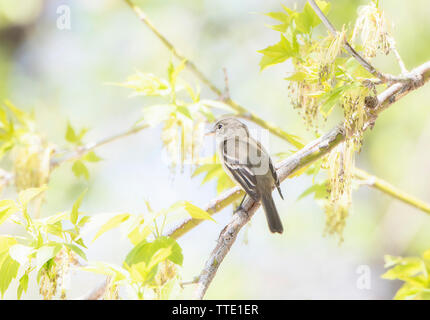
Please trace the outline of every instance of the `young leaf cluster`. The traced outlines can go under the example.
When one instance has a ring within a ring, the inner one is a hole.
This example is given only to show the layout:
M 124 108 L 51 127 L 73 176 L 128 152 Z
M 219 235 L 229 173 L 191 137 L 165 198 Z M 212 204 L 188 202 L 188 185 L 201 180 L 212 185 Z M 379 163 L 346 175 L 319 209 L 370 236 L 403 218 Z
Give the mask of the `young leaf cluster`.
M 18 196 L 18 200 L 6 199 L 0 201 L 0 224 L 9 221 L 21 227 L 25 236 L 0 235 L 0 291 L 2 298 L 14 278 L 18 278 L 17 295 L 18 299 L 27 291 L 30 275 L 35 274 L 41 295 L 46 299 L 51 299 L 56 296 L 65 299 L 68 286 L 67 279 L 71 266 L 77 264 L 79 258 L 86 261 L 86 256 L 83 249 L 87 249 L 81 235 L 81 229 L 89 221 L 89 217 L 82 214 L 79 210 L 83 195 L 76 201 L 71 211 L 59 213 L 43 219 L 32 219 L 29 209 L 32 203 L 47 188 L 32 188 L 21 191 Z
M 399 257 L 387 255 L 385 257 L 385 267 L 390 269 L 382 275 L 382 278 L 392 280 L 400 280 L 404 282 L 401 288 L 397 292 L 394 299 L 399 300 L 430 300 L 430 250 L 428 250 L 423 253 L 421 257 Z
M 205 123 L 215 121 L 214 109 L 222 109 L 232 111 L 226 104 L 218 101 L 204 100 L 200 99 L 200 91 L 198 87 L 195 90 L 189 83 L 179 76 L 185 67 L 186 61 L 184 60 L 175 66 L 170 62 L 167 71 L 167 78 L 163 79 L 152 74 L 138 72 L 132 76 L 125 82 L 117 85 L 133 89 L 133 95 L 144 96 L 159 97 L 163 103 L 146 106 L 142 109 L 143 117 L 138 123 L 146 123 L 152 126 L 162 125 L 161 139 L 170 161 L 170 166 L 173 171 L 179 164 L 183 170 L 184 163 L 193 164 L 199 163 L 199 156 L 203 141 L 204 129 Z
M 91 262 L 81 269 L 91 272 L 109 276 L 111 280 L 107 298 L 118 297 L 115 293 L 122 286 L 131 289 L 136 298 L 141 299 L 168 299 L 173 291 L 179 289 L 179 280 L 178 267 L 182 266 L 183 260 L 182 249 L 174 239 L 163 236 L 163 231 L 166 225 L 176 222 L 185 214 L 197 219 L 214 220 L 207 212 L 186 201 L 180 201 L 165 209 L 158 211 L 154 211 L 147 201 L 147 212 L 143 214 L 135 214 L 125 213 L 110 215 L 106 220 L 100 215 L 89 224 L 92 229 L 95 225 L 98 229 L 93 241 L 105 233 L 119 227 L 122 233 L 126 235 L 134 247 L 126 256 L 122 266 L 118 266 L 101 262 Z

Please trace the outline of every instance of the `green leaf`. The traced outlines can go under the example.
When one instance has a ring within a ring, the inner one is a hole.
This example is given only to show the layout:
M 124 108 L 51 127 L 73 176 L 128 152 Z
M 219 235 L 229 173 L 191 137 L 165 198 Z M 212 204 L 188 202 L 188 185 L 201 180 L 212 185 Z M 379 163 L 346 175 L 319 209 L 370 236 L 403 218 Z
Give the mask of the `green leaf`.
M 312 8 L 308 2 L 306 2 L 303 11 L 295 15 L 294 20 L 296 24 L 298 30 L 303 33 L 308 34 L 311 32 L 314 27 L 318 26 L 321 22 L 318 16 Z M 316 2 L 319 7 L 324 14 L 327 14 L 330 8 L 330 3 L 323 1 L 317 1 Z
M 102 157 L 97 156 L 95 152 L 94 151 L 90 151 L 82 157 L 83 162 L 84 161 L 91 162 L 98 162 L 104 159 L 100 158 Z
M 170 248 L 170 254 L 164 258 L 176 264 L 181 266 L 183 262 L 183 257 L 181 248 L 174 239 L 166 237 L 161 237 L 156 239 L 152 242 L 143 241 L 138 244 L 130 251 L 125 260 L 125 263 L 128 267 L 141 262 L 145 262 L 148 266 L 151 260 L 158 250 L 168 248 Z
M 206 163 L 199 166 L 193 172 L 191 177 L 193 178 L 203 173 L 206 173 L 210 171 L 215 168 L 219 168 L 220 166 L 220 164 L 218 163 L 214 163 L 216 162 L 216 158 L 214 157 L 212 157 L 211 161 L 215 162 L 213 163 Z
M 207 173 L 202 181 L 202 185 L 203 184 L 213 179 L 217 179 L 217 192 L 219 193 L 223 191 L 236 185 L 224 171 L 222 168 L 221 164 L 217 163 L 212 163 L 210 164 L 204 164 L 200 166 L 193 172 L 192 177 L 194 177 L 203 173 Z
M 113 281 L 118 281 L 123 280 L 127 278 L 126 271 L 120 267 L 108 263 L 102 262 L 97 262 L 93 263 L 90 263 L 86 266 L 81 268 L 82 270 L 99 274 L 101 274 L 113 277 Z
M 143 226 L 138 226 L 134 228 L 129 232 L 127 236 L 132 244 L 135 245 L 136 245 L 147 238 L 150 234 L 152 230 L 149 226 L 145 225 Z
M 314 198 L 317 199 L 326 199 L 328 196 L 329 195 L 327 189 L 327 181 L 325 181 L 319 184 L 315 184 L 305 190 L 298 198 L 298 200 L 299 200 L 311 194 L 314 194 Z
M 131 214 L 129 213 L 122 213 L 124 214 L 119 214 L 113 217 L 104 224 L 102 226 L 99 230 L 95 236 L 92 241 L 94 242 L 96 239 L 106 232 L 114 228 L 115 228 L 130 218 Z
M 411 300 L 416 298 L 423 289 L 424 288 L 416 287 L 408 283 L 405 283 L 397 292 L 395 296 L 394 297 L 395 300 Z
M 382 275 L 382 278 L 391 280 L 398 279 L 406 281 L 412 282 L 417 285 L 421 285 L 423 280 L 418 277 L 419 276 L 425 275 L 426 279 L 428 276 L 426 267 L 424 261 L 419 258 L 413 257 L 405 257 L 407 258 L 399 257 L 395 257 L 387 255 L 385 257 L 385 267 L 392 267 L 387 272 Z
M 47 225 L 51 224 L 55 224 L 63 220 L 68 219 L 69 215 L 70 215 L 68 211 L 64 211 L 66 212 L 60 212 L 58 213 L 42 219 L 40 221 Z
M 38 271 L 47 262 L 56 256 L 61 249 L 61 244 L 54 244 L 52 245 L 45 245 L 38 249 L 36 255 L 36 267 Z
M 65 243 L 67 244 L 63 244 L 70 249 L 82 258 L 82 259 L 87 260 L 86 253 L 85 255 L 84 251 L 77 246 L 73 244 L 69 244 Z
M 71 143 L 79 145 L 82 144 L 82 140 L 85 135 L 88 131 L 88 129 L 86 128 L 81 129 L 81 130 L 78 134 L 72 126 L 70 122 L 68 122 L 65 137 L 66 141 L 70 142 Z
M 169 84 L 166 80 L 158 78 L 152 74 L 148 73 L 137 72 L 136 74 L 128 78 L 126 82 L 117 84 L 114 84 L 120 86 L 130 88 L 135 90 L 135 95 L 152 96 L 164 96 L 169 95 L 171 91 Z
M 290 25 L 292 20 L 292 16 L 284 12 L 270 12 L 265 14 L 265 15 L 270 17 L 283 23 L 276 25 L 269 25 L 270 28 L 276 31 L 283 33 L 285 33 L 287 29 Z
M 282 23 L 284 24 L 273 25 L 269 25 L 267 26 L 273 30 L 283 33 L 285 33 L 289 25 L 286 23 Z
M 0 292 L 3 299 L 5 293 L 9 286 L 12 280 L 17 277 L 19 266 L 20 266 L 18 262 L 11 258 L 9 254 L 5 252 L 5 253 L 1 254 L 0 257 Z
M 26 112 L 13 105 L 9 100 L 5 100 L 4 103 L 7 107 L 13 114 L 15 117 L 22 125 L 27 126 L 33 121 L 32 117 Z
M 88 249 L 85 245 L 83 239 L 81 238 L 76 239 L 74 240 L 76 244 L 77 244 L 82 247 Z
M 289 22 L 290 16 L 287 14 L 283 12 L 268 12 L 270 13 L 265 13 L 265 15 L 270 17 L 281 22 Z
M 186 106 L 177 106 L 177 111 L 184 115 L 188 118 L 192 120 L 193 120 L 192 116 L 189 110 Z
M 79 220 L 78 225 L 80 227 L 84 227 L 91 219 L 91 217 L 89 216 L 84 216 Z
M 295 52 L 289 41 L 281 34 L 281 40 L 276 44 L 259 51 L 258 52 L 264 55 L 260 62 L 260 67 L 262 71 L 267 67 L 276 64 L 281 63 L 293 56 Z
M 70 123 L 71 122 L 68 122 L 65 137 L 66 141 L 73 143 L 74 143 L 79 140 L 78 139 L 74 129 Z
M 87 180 L 89 180 L 89 177 L 90 175 L 88 170 L 84 163 L 80 160 L 76 160 L 73 164 L 72 169 L 73 172 L 77 178 L 83 177 Z
M 14 237 L 10 236 L 8 236 L 0 235 L 0 254 L 1 254 L 9 250 L 10 248 L 11 247 L 17 243 L 17 241 Z M 1 260 L 0 258 L 0 262 L 1 264 Z
M 169 64 L 168 71 L 168 75 L 169 81 L 172 87 L 176 87 L 175 86 L 179 73 L 185 69 L 186 65 L 186 59 L 184 59 L 175 67 L 171 61 Z
M 47 230 L 47 232 L 61 238 L 63 238 L 63 232 L 62 223 L 61 221 L 57 221 L 59 222 L 53 224 L 49 224 L 46 226 Z
M 206 175 L 202 181 L 202 185 L 203 184 L 216 178 L 218 178 L 226 174 L 221 165 L 219 164 L 215 164 L 212 169 L 209 170 Z
M 307 78 L 307 74 L 305 72 L 299 71 L 297 72 L 296 72 L 290 76 L 285 78 L 284 79 L 288 81 L 297 81 L 299 82 L 305 80 Z
M 426 250 L 422 255 L 423 259 L 430 262 L 430 250 Z
M 4 199 L 6 200 L 0 200 L 0 225 L 6 221 L 10 216 L 19 211 L 19 210 L 14 201 L 9 199 Z
M 229 189 L 235 186 L 237 186 L 236 185 L 227 174 L 225 174 L 218 177 L 218 179 L 216 189 L 218 194 L 227 189 Z
M 87 189 L 83 191 L 74 203 L 72 209 L 70 216 L 70 220 L 75 226 L 76 224 L 78 219 L 79 213 L 79 209 L 83 200 L 84 197 L 87 191 Z
M 19 283 L 19 285 L 17 291 L 17 295 L 18 301 L 21 297 L 23 292 L 27 292 L 28 287 L 29 277 L 27 273 L 26 273 L 20 278 Z
M 215 221 L 208 212 L 198 207 L 187 201 L 179 201 L 170 207 L 169 211 L 171 210 L 184 209 L 192 218 L 206 220 L 211 220 L 215 222 Z

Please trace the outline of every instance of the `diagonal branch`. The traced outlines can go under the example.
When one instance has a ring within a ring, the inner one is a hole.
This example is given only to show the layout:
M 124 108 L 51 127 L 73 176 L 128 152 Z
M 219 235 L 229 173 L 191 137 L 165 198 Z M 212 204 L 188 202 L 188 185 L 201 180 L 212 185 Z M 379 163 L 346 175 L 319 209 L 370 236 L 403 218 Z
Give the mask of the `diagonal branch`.
M 196 292 L 196 298 L 202 299 L 216 274 L 217 270 L 233 244 L 240 230 L 245 224 L 249 222 L 255 212 L 259 208 L 260 204 L 247 197 L 242 206 L 242 208 L 233 215 L 232 219 L 221 232 L 216 245 L 205 265 L 199 277 Z M 277 164 L 276 168 L 280 181 L 284 181 L 289 176 L 293 173 L 317 160 L 329 152 L 338 144 L 345 139 L 345 130 L 343 125 L 339 125 L 330 131 L 325 135 L 307 145 L 292 156 Z M 399 99 L 408 93 L 413 91 L 430 79 L 430 61 L 411 71 L 411 75 L 420 80 L 414 83 L 420 85 L 413 85 L 410 83 L 397 83 L 392 85 L 377 96 L 377 102 L 372 114 L 375 118 L 371 119 L 365 124 L 364 129 L 371 127 L 378 114 Z
M 61 158 L 57 159 L 51 159 L 51 169 L 55 168 L 65 162 L 75 160 L 80 158 L 91 151 L 99 147 L 118 140 L 123 138 L 137 133 L 149 127 L 148 123 L 143 125 L 135 126 L 123 132 L 102 139 L 98 141 L 89 143 L 83 146 L 78 147 L 77 149 L 70 152 Z
M 429 214 L 430 214 L 430 206 L 424 202 L 418 199 L 413 196 L 408 194 L 385 181 L 375 176 L 369 174 L 361 169 L 355 168 L 354 173 L 355 177 L 361 180 L 366 182 L 366 184 L 383 192 L 412 206 Z
M 223 90 L 220 89 L 204 75 L 202 71 L 200 71 L 194 63 L 179 52 L 169 40 L 163 35 L 162 35 L 141 9 L 130 0 L 124 0 L 137 16 L 155 35 L 172 53 L 177 59 L 186 61 L 186 66 L 214 93 L 235 111 L 239 117 L 241 117 L 253 122 L 266 129 L 275 135 L 285 140 L 297 148 L 303 147 L 303 144 L 299 138 L 284 131 L 278 127 L 266 121 L 255 114 L 247 110 L 247 109 L 236 102 L 229 97 L 223 97 Z
M 291 157 L 285 160 L 278 165 L 279 170 L 284 170 L 282 164 L 287 160 L 287 167 L 291 168 L 292 164 L 297 164 L 295 168 L 291 169 L 291 174 L 315 161 L 326 154 L 335 146 L 345 139 L 341 124 L 330 131 L 324 136 L 310 143 Z M 398 83 L 392 85 L 382 92 L 376 97 L 375 107 L 372 110 L 373 117 L 365 125 L 365 129 L 371 127 L 377 115 L 403 96 L 417 88 L 406 83 Z M 239 199 L 242 194 L 235 194 L 240 190 L 236 187 L 225 192 L 211 202 L 205 209 L 212 214 L 217 213 L 235 201 Z M 191 230 L 202 222 L 202 220 L 194 219 L 188 219 L 170 230 L 166 235 L 176 239 Z M 421 79 L 421 85 L 430 80 L 430 60 L 411 72 L 417 79 Z
M 411 74 L 408 74 L 404 65 L 396 49 L 393 50 L 400 64 L 402 71 L 402 76 L 396 76 L 389 74 L 382 73 L 375 68 L 365 59 L 345 40 L 344 45 L 345 50 L 353 57 L 370 73 L 385 83 L 388 82 L 408 82 L 415 81 Z M 336 29 L 321 10 L 314 0 L 308 0 L 308 2 L 318 16 L 329 31 L 330 31 L 335 37 L 338 33 Z

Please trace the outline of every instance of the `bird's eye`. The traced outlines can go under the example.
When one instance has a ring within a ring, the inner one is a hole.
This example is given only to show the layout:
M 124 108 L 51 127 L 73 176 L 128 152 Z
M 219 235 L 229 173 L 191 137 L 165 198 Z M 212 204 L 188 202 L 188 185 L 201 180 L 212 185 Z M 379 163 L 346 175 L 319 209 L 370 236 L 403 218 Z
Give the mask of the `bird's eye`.
M 221 129 L 222 127 L 222 125 L 220 123 L 218 126 L 218 129 Z

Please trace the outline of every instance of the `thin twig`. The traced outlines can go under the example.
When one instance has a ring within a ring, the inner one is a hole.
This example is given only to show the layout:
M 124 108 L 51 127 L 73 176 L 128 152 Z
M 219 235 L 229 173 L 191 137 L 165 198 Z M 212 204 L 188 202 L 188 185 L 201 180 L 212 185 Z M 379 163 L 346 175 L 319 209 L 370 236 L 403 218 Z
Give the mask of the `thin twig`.
M 375 68 L 365 59 L 345 40 L 344 45 L 345 50 L 353 57 L 370 73 L 374 76 L 380 79 L 383 83 L 402 82 L 412 82 L 416 80 L 412 77 L 406 73 L 404 73 L 402 68 L 402 76 L 396 76 L 389 74 L 383 73 L 379 71 Z M 326 27 L 335 37 L 338 33 L 336 29 L 321 10 L 314 0 L 308 0 L 308 2 Z
M 356 168 L 355 167 L 354 172 L 355 177 L 361 180 L 368 181 L 367 185 L 377 189 L 393 197 L 418 209 L 430 214 L 430 206 L 424 202 L 405 192 L 401 190 L 387 182 L 375 176 L 369 174 L 363 170 Z
M 402 75 L 404 75 L 408 73 L 408 71 L 397 49 L 396 44 L 394 38 L 390 37 L 389 39 L 390 45 L 391 50 L 395 56 L 401 70 Z
M 344 45 L 346 50 L 371 74 L 378 78 L 383 78 L 383 75 L 378 71 L 366 60 L 352 48 L 352 47 L 345 39 Z M 318 16 L 326 27 L 332 34 L 333 36 L 337 36 L 338 33 L 336 29 L 321 10 L 314 0 L 308 0 L 308 2 Z
M 203 74 L 191 60 L 182 55 L 164 35 L 162 35 L 141 9 L 130 0 L 124 0 L 137 16 L 156 36 L 172 53 L 176 57 L 181 60 L 186 60 L 186 66 L 214 93 L 221 99 L 223 98 L 223 91 L 220 89 Z M 228 104 L 237 114 L 237 116 L 248 119 L 249 120 L 268 130 L 275 135 L 285 140 L 294 146 L 299 149 L 304 145 L 299 138 L 284 131 L 278 127 L 264 120 L 255 114 L 251 112 L 230 98 L 224 100 L 224 103 Z
M 230 96 L 229 82 L 227 70 L 224 66 L 223 70 L 224 74 L 224 78 L 225 88 L 224 93 L 222 98 L 223 102 L 225 100 L 230 100 L 231 97 Z
M 70 152 L 61 158 L 59 159 L 51 159 L 51 168 L 55 168 L 65 162 L 78 159 L 93 150 L 109 143 L 116 141 L 120 139 L 137 133 L 149 127 L 148 123 L 143 125 L 135 126 L 125 131 L 100 140 L 95 142 L 89 143 L 83 146 L 77 148 L 77 149 Z
M 188 59 L 178 51 L 166 37 L 161 34 L 158 30 L 148 18 L 144 12 L 136 5 L 130 0 L 124 0 L 129 6 L 136 14 L 141 21 L 151 30 L 172 53 L 174 56 L 180 60 L 185 60 L 186 66 L 196 74 L 200 80 L 204 83 L 214 92 L 219 96 L 222 96 L 222 91 L 213 84 L 196 66 L 192 61 Z

